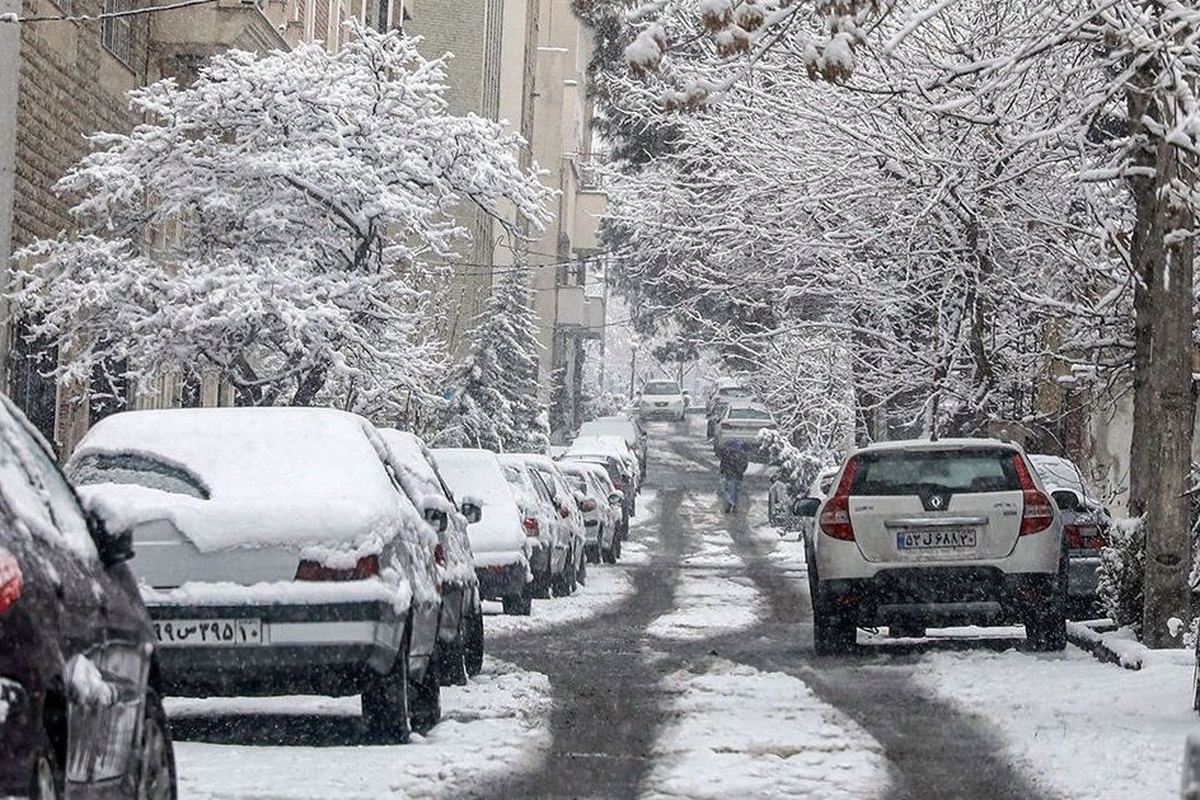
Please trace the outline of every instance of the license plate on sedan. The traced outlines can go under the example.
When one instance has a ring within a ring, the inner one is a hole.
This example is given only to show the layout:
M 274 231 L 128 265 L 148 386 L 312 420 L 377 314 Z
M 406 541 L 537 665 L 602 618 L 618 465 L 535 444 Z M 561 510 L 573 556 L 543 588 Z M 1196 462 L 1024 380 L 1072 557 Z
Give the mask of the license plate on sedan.
M 207 619 L 205 620 L 155 620 L 153 624 L 158 643 L 163 646 L 256 646 L 264 644 L 263 627 L 260 619 Z
M 897 549 L 904 550 L 943 549 L 973 548 L 977 546 L 977 532 L 969 529 L 930 529 L 901 532 L 897 534 Z

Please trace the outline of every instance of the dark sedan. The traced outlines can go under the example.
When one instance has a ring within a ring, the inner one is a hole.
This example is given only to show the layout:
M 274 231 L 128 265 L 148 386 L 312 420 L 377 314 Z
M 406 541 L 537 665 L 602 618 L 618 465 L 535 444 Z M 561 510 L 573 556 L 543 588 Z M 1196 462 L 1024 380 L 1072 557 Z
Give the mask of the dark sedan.
M 152 627 L 126 562 L 133 555 L 129 536 L 114 536 L 85 514 L 45 445 L 6 398 L 0 404 L 0 796 L 51 798 L 70 796 L 161 799 L 176 798 L 174 757 L 160 698 Z

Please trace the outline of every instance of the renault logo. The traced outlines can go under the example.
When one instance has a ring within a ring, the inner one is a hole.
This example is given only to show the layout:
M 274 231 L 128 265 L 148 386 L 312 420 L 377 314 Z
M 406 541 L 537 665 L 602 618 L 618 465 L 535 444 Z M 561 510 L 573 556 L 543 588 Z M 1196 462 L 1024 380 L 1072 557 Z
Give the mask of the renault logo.
M 935 510 L 939 510 L 945 505 L 945 501 L 942 495 L 932 495 L 929 499 L 929 507 Z

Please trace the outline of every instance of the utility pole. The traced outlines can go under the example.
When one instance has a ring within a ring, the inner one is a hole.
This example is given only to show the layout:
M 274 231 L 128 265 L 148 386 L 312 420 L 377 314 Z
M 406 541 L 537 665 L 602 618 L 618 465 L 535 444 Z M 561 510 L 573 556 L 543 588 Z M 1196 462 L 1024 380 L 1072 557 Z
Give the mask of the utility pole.
M 8 324 L 8 303 L 4 296 L 7 290 L 6 278 L 11 249 L 15 192 L 16 127 L 19 78 L 21 26 L 16 20 L 20 15 L 22 8 L 21 0 L 0 0 L 0 389 L 7 390 L 9 345 Z

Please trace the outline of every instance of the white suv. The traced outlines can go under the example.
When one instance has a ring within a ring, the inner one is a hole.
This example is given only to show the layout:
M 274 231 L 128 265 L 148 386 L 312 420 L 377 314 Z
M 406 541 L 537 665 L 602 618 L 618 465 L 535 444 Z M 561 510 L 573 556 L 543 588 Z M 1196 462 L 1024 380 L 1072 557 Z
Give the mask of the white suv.
M 817 513 L 817 526 L 806 548 L 816 573 L 810 577 L 816 653 L 824 655 L 848 651 L 855 645 L 856 627 L 887 625 L 892 633 L 923 636 L 926 625 L 1024 623 L 1030 649 L 1059 650 L 1065 646 L 1065 610 L 1068 556 L 1058 510 L 1018 445 L 987 439 L 956 439 L 936 441 L 902 441 L 871 446 L 849 455 Z

